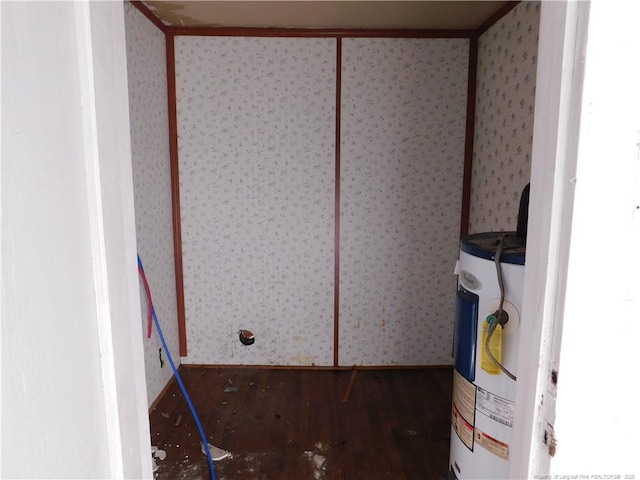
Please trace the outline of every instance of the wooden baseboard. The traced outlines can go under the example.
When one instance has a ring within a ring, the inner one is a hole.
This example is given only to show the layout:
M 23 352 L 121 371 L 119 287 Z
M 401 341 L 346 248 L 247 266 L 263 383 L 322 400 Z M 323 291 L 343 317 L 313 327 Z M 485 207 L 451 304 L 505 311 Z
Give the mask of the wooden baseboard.
M 180 368 L 195 368 L 218 369 L 246 369 L 269 370 L 320 370 L 335 371 L 366 370 L 405 370 L 428 369 L 451 369 L 454 365 L 394 365 L 362 366 L 358 365 L 350 366 L 321 366 L 311 365 L 307 366 L 269 365 L 222 365 L 200 364 L 182 364 Z

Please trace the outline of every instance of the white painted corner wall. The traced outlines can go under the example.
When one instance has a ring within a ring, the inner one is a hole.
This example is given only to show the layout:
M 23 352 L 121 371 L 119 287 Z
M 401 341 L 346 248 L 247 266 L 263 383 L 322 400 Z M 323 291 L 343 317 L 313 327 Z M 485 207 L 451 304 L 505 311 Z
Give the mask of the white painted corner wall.
M 117 2 L 21 3 L 3 2 L 0 6 L 2 26 L 2 225 L 2 292 L 1 301 L 2 435 L 0 476 L 4 478 L 152 478 L 142 347 L 139 331 L 140 316 L 135 261 L 135 245 L 124 34 L 123 6 Z

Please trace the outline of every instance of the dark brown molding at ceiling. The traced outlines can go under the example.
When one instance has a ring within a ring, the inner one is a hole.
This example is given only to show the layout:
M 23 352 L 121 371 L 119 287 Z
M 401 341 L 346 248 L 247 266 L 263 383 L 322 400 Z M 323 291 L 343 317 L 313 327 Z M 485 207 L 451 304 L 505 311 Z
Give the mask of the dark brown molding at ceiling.
M 476 29 L 474 34 L 475 38 L 479 38 L 483 34 L 512 10 L 522 1 L 519 0 L 517 1 L 509 1 L 478 28 Z
M 136 0 L 131 0 L 130 3 L 136 8 L 144 15 L 157 27 L 164 33 L 167 34 L 167 27 L 142 1 Z
M 407 29 L 318 29 L 296 28 L 253 28 L 231 27 L 167 27 L 167 32 L 175 36 L 217 36 L 240 37 L 293 37 L 316 38 L 469 38 L 476 34 L 474 30 Z

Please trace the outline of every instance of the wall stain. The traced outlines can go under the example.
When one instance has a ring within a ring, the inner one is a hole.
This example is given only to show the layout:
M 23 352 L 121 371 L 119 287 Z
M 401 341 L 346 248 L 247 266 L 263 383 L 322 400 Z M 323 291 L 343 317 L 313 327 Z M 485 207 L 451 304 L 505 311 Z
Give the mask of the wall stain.
M 185 8 L 185 5 L 179 3 L 160 1 L 146 1 L 145 3 L 152 11 L 165 25 L 172 26 L 183 26 L 187 25 L 192 26 L 197 24 L 199 25 L 203 23 L 197 19 L 179 12 Z

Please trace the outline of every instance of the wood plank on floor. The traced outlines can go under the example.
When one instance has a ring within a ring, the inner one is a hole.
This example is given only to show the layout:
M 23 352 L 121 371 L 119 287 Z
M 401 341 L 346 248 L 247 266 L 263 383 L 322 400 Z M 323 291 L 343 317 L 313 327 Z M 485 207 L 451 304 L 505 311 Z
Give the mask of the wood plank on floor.
M 232 457 L 215 462 L 217 480 L 348 480 L 352 479 L 435 480 L 446 478 L 449 446 L 452 368 L 359 370 L 347 403 L 343 401 L 352 371 L 182 367 L 180 372 L 211 444 L 232 452 Z M 157 460 L 157 480 L 206 480 L 210 478 L 206 458 L 201 451 L 199 433 L 178 385 L 174 382 L 150 413 L 152 445 L 167 452 L 166 460 Z M 184 416 L 179 426 L 174 425 L 177 415 Z

